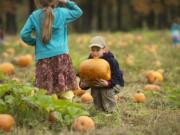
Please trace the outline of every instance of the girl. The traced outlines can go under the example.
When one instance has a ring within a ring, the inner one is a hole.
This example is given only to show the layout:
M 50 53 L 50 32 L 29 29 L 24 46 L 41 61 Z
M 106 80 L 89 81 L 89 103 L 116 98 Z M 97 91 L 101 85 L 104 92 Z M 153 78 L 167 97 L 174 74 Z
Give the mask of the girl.
M 40 7 L 40 8 L 32 13 L 27 20 L 20 34 L 23 41 L 28 44 L 35 47 L 36 69 L 36 85 L 37 87 L 46 89 L 48 92 L 48 94 L 57 93 L 64 93 L 71 90 L 77 89 L 78 87 L 76 80 L 76 76 L 72 66 L 72 62 L 68 52 L 67 26 L 67 24 L 74 21 L 82 15 L 82 11 L 75 3 L 70 1 L 54 0 L 35 0 L 36 5 Z M 67 7 L 61 8 L 56 6 L 60 3 Z M 35 37 L 32 36 L 33 31 L 35 33 Z

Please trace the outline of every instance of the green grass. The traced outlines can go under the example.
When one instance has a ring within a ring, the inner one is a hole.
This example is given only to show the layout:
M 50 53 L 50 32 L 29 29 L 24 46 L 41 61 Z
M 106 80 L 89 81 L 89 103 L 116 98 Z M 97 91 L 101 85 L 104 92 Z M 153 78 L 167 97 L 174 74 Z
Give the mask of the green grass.
M 72 59 L 75 70 L 78 72 L 80 63 L 88 57 L 89 48 L 88 47 L 90 39 L 96 35 L 103 35 L 107 39 L 109 47 L 117 59 L 124 73 L 125 87 L 119 95 L 124 97 L 118 101 L 117 109 L 110 117 L 101 112 L 97 112 L 92 105 L 88 106 L 87 109 L 90 113 L 90 115 L 96 123 L 96 130 L 90 133 L 86 133 L 89 135 L 101 135 L 99 134 L 108 135 L 180 135 L 180 110 L 178 105 L 179 103 L 177 94 L 173 93 L 174 89 L 178 92 L 180 88 L 180 48 L 172 48 L 169 31 L 164 31 L 136 31 L 129 33 L 123 33 L 119 32 L 115 33 L 101 33 L 79 34 L 71 34 L 69 37 L 69 43 L 70 55 Z M 8 134 L 15 135 L 25 135 L 23 134 L 32 135 L 77 135 L 81 133 L 71 131 L 71 127 L 65 128 L 58 126 L 58 124 L 53 125 L 49 124 L 45 117 L 41 113 L 33 114 L 33 112 L 29 112 L 27 117 L 27 113 L 22 113 L 22 119 L 20 114 L 16 113 L 17 122 L 13 131 Z M 33 48 L 21 48 L 11 36 L 7 40 L 7 45 L 1 47 L 0 52 L 0 63 L 9 61 L 10 63 L 14 58 L 14 57 L 19 55 L 29 53 L 33 54 Z M 143 88 L 147 82 L 143 74 L 144 71 L 149 70 L 157 70 L 160 69 L 165 69 L 164 77 L 164 81 L 158 84 L 162 87 L 160 92 L 144 92 Z M 35 67 L 33 62 L 33 65 L 27 68 L 20 68 L 16 66 L 16 70 L 15 74 L 7 78 L 11 79 L 13 78 L 17 78 L 24 84 L 33 85 Z M 146 97 L 145 103 L 141 104 L 132 103 L 132 97 L 137 90 L 143 91 Z M 15 48 L 16 52 L 14 56 L 2 57 L 2 53 L 9 47 Z M 157 46 L 157 50 L 156 54 L 147 52 L 144 47 L 150 45 Z M 126 58 L 128 54 L 134 55 L 134 65 L 126 65 Z M 140 35 L 144 38 L 139 42 L 135 37 Z M 155 64 L 156 59 L 161 62 L 161 67 Z M 168 96 L 174 96 L 176 100 L 171 100 Z M 27 122 L 29 118 L 32 119 L 31 123 Z M 122 46 L 123 42 L 125 42 L 126 46 Z M 27 120 L 23 119 L 29 117 Z

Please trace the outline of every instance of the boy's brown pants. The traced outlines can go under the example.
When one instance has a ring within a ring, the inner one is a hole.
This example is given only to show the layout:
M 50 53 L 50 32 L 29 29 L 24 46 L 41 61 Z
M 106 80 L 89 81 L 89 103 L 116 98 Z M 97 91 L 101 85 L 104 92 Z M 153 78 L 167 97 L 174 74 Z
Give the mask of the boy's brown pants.
M 114 86 L 114 87 L 109 89 L 105 88 L 91 88 L 91 94 L 93 97 L 95 106 L 97 110 L 100 110 L 108 112 L 114 112 L 116 105 L 116 101 L 114 97 L 115 93 L 119 91 L 120 91 L 121 87 L 118 85 Z

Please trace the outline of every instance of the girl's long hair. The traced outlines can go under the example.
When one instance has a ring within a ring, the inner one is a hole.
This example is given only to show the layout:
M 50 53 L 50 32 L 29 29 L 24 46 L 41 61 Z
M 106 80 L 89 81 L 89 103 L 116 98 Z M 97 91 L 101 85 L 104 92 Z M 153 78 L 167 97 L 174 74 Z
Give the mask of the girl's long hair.
M 42 8 L 43 8 L 44 14 L 44 16 L 41 28 L 42 35 L 41 38 L 43 44 L 48 44 L 51 39 L 52 35 L 52 27 L 54 19 L 53 13 L 52 12 L 53 8 L 57 6 L 58 2 L 58 0 L 35 0 L 35 3 L 37 7 Z

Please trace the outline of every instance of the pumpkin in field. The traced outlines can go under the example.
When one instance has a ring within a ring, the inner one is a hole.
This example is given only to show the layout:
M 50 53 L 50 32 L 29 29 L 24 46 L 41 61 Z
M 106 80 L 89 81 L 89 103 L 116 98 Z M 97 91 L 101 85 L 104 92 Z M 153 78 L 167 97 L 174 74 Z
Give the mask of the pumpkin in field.
M 154 71 L 148 71 L 146 74 L 147 81 L 150 83 L 155 83 L 160 82 L 164 80 L 163 76 L 160 72 Z
M 74 90 L 73 92 L 75 96 L 81 96 L 86 93 L 86 91 L 81 89 L 77 89 L 79 90 Z
M 160 89 L 160 86 L 152 84 L 147 84 L 149 85 L 145 85 L 144 88 L 145 91 L 160 91 L 161 87 Z
M 126 64 L 130 66 L 134 65 L 134 56 L 130 54 L 129 53 L 126 59 Z
M 29 54 L 21 56 L 17 58 L 16 58 L 15 62 L 18 66 L 22 67 L 26 67 L 32 64 L 33 58 L 33 56 Z
M 138 93 L 135 93 L 133 101 L 136 103 L 144 103 L 145 99 L 145 95 L 139 91 L 136 92 Z
M 95 123 L 94 122 L 90 117 L 86 116 L 79 116 L 81 117 L 77 118 L 73 124 L 73 129 L 76 130 L 74 131 L 85 132 L 95 129 Z
M 83 61 L 80 65 L 80 75 L 81 79 L 88 80 L 94 80 L 99 79 L 110 80 L 111 78 L 111 72 L 109 64 L 106 60 L 102 59 L 101 59 L 95 58 L 97 59 L 90 59 Z
M 15 52 L 14 48 L 8 48 L 7 50 L 6 48 L 6 53 L 9 55 L 14 55 L 15 53 Z
M 11 131 L 12 128 L 15 123 L 15 121 L 13 117 L 11 115 L 7 114 L 0 114 L 0 130 L 7 132 Z
M 92 103 L 93 102 L 93 98 L 90 93 L 86 93 L 81 96 L 81 101 L 86 104 Z
M 13 64 L 6 62 L 8 63 L 4 63 L 0 64 L 0 72 L 5 73 L 3 74 L 9 75 L 13 74 L 15 70 L 15 66 L 14 68 Z

